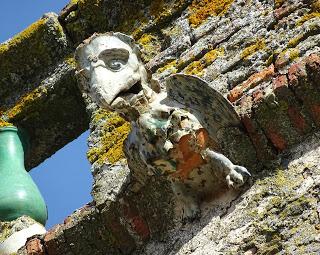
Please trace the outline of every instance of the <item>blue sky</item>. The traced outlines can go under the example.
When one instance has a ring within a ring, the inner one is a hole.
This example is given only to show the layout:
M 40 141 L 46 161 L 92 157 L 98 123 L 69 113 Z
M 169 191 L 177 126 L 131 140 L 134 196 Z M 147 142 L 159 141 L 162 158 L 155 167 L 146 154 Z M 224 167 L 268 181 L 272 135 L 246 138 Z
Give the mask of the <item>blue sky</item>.
M 76 209 L 81 207 L 92 200 L 90 193 L 92 182 L 92 177 L 90 171 L 90 166 L 86 158 L 86 153 L 87 149 L 86 140 L 88 136 L 88 130 L 74 141 L 70 143 L 40 165 L 31 171 L 31 176 L 37 184 L 47 204 L 49 213 L 49 218 L 46 225 L 47 229 L 61 222 Z M 5 41 L 24 29 L 37 20 L 46 12 L 58 12 L 70 1 L 66 0 L 8 0 L 6 1 L 1 1 L 0 18 L 0 42 Z

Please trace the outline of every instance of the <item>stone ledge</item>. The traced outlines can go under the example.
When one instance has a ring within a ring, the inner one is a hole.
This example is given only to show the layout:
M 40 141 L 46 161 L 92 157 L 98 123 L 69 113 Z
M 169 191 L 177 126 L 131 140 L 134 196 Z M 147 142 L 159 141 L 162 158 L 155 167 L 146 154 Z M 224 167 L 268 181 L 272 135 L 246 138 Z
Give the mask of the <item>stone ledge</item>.
M 39 164 L 58 150 L 78 136 L 88 128 L 88 120 L 83 100 L 77 87 L 77 83 L 74 77 L 74 63 L 71 55 L 71 47 L 62 27 L 59 22 L 56 14 L 49 13 L 22 32 L 6 42 L 0 45 L 0 99 L 0 123 L 10 122 L 25 132 L 29 141 L 29 146 L 26 155 L 26 168 L 29 170 Z

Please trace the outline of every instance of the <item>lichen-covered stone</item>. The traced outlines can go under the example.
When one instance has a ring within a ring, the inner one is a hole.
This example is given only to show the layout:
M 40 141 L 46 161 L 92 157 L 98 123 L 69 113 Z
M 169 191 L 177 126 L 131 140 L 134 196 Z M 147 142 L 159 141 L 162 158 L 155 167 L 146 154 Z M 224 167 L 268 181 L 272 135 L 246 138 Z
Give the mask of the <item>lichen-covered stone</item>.
M 74 65 L 70 56 L 71 51 L 70 42 L 57 18 L 56 14 L 51 13 L 46 15 L 41 19 L 33 24 L 24 31 L 0 45 L 0 95 L 1 99 L 0 106 L 0 126 L 7 125 L 11 123 L 24 130 L 30 143 L 26 155 L 26 168 L 30 170 L 49 157 L 66 144 L 78 136 L 88 128 L 88 120 L 83 102 L 74 78 Z
M 123 0 L 115 2 L 108 0 L 79 0 L 77 1 L 71 1 L 69 5 L 64 9 L 60 15 L 60 20 L 70 35 L 72 40 L 77 44 L 95 32 L 117 31 L 131 34 L 138 39 L 146 32 L 155 31 L 168 22 L 173 19 L 173 17 L 183 11 L 192 0 L 151 1 L 133 1 Z
M 50 13 L 34 23 L 25 30 L 0 45 L 0 91 L 1 103 L 0 108 L 2 111 L 13 105 L 16 99 L 24 95 L 37 87 L 41 81 L 46 78 L 48 74 L 54 70 L 56 64 L 62 61 L 65 53 L 70 52 L 70 46 L 62 27 L 57 19 L 57 15 Z
M 145 178 L 146 189 L 136 179 L 132 179 L 123 159 L 112 165 L 105 159 L 100 164 L 94 163 L 92 171 L 95 177 L 93 196 L 98 207 L 75 213 L 73 217 L 80 220 L 68 220 L 69 227 L 60 226 L 48 233 L 44 241 L 49 254 L 177 254 L 319 254 L 319 219 L 318 215 L 319 171 L 319 140 L 317 131 L 320 123 L 319 90 L 319 58 L 320 33 L 319 0 L 274 0 L 194 1 L 132 1 L 72 0 L 70 5 L 60 14 L 60 21 L 75 45 L 96 31 L 105 32 L 111 30 L 132 33 L 146 51 L 145 60 L 153 75 L 160 83 L 171 74 L 187 70 L 202 77 L 214 88 L 227 95 L 232 91 L 239 92 L 233 101 L 244 125 L 239 129 L 232 129 L 225 145 L 226 151 L 239 161 L 254 162 L 257 155 L 259 168 L 252 169 L 253 177 L 248 189 L 239 194 L 223 191 L 210 201 L 203 205 L 204 216 L 198 221 L 172 224 L 170 213 L 173 205 L 165 181 L 154 178 Z M 101 125 L 90 135 L 89 146 L 102 148 L 101 140 L 105 133 L 99 134 L 105 122 L 101 121 Z M 206 62 L 206 54 L 217 49 L 223 49 L 223 53 Z M 96 155 L 105 155 L 90 153 L 95 162 Z M 86 107 L 90 110 L 94 106 L 89 103 Z

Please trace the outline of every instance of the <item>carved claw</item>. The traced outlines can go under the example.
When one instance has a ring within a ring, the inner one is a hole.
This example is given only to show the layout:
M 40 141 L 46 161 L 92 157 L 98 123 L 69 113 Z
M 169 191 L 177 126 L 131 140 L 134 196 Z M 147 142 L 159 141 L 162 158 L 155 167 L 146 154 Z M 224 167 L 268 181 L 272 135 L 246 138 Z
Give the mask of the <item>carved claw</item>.
M 236 188 L 237 188 L 243 185 L 244 184 L 246 179 L 251 176 L 251 175 L 248 170 L 244 167 L 236 165 L 234 165 L 233 170 L 232 168 L 230 172 L 226 177 L 227 184 L 229 187 Z

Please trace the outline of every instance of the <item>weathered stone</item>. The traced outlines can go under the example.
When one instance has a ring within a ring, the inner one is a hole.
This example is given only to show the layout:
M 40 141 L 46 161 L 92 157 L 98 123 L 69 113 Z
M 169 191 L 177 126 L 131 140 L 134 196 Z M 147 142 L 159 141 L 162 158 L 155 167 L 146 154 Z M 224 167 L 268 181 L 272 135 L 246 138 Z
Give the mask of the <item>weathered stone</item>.
M 0 46 L 1 77 L 0 84 L 0 117 L 2 121 L 10 122 L 24 130 L 29 142 L 26 154 L 26 168 L 30 170 L 49 157 L 66 144 L 77 137 L 88 128 L 88 120 L 84 105 L 74 77 L 74 64 L 72 58 L 67 57 L 71 52 L 70 44 L 55 14 L 48 14 L 22 32 Z
M 241 163 L 259 163 L 252 169 L 253 179 L 241 194 L 225 190 L 202 205 L 202 218 L 192 222 L 173 222 L 171 192 L 168 183 L 157 176 L 148 177 L 144 180 L 147 186 L 140 185 L 139 178 L 131 178 L 124 158 L 136 163 L 135 155 L 124 155 L 121 144 L 129 130 L 129 125 L 110 113 L 103 113 L 84 95 L 88 111 L 92 117 L 89 144 L 91 149 L 88 155 L 92 163 L 95 180 L 93 192 L 94 202 L 90 210 L 80 210 L 63 225 L 49 232 L 44 241 L 47 254 L 177 254 L 319 254 L 319 135 L 317 131 L 319 127 L 319 85 L 320 5 L 318 0 L 212 1 L 201 0 L 187 1 L 127 1 L 80 0 L 72 2 L 60 15 L 59 19 L 75 46 L 94 32 L 120 31 L 132 34 L 143 48 L 146 64 L 160 84 L 172 73 L 183 72 L 199 75 L 213 87 L 226 95 L 237 91 L 234 104 L 243 124 L 241 128 L 233 128 L 222 135 L 225 139 L 224 150 Z M 136 168 L 144 169 L 145 165 L 137 164 Z M 115 124 L 110 117 L 118 119 Z M 14 97 L 9 96 L 14 106 Z M 66 229 L 66 239 L 62 229 Z M 259 162 L 254 162 L 257 155 Z
M 27 255 L 45 255 L 45 250 L 42 244 L 40 239 L 36 238 L 29 240 L 26 245 L 27 253 Z

